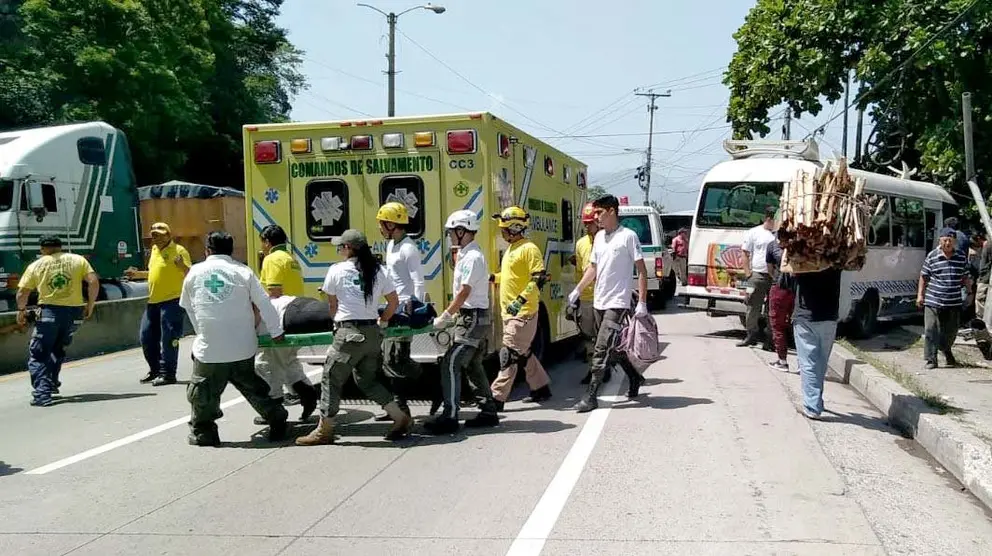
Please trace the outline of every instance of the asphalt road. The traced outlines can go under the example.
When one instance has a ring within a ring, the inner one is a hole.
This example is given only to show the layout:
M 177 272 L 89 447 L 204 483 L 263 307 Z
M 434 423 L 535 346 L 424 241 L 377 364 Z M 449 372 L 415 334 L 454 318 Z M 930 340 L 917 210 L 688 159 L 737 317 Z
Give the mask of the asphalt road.
M 226 393 L 221 448 L 197 448 L 186 445 L 188 407 L 183 386 L 155 387 L 137 384 L 144 371 L 140 353 L 131 351 L 74 363 L 63 372 L 63 402 L 48 408 L 29 407 L 29 378 L 19 374 L 0 379 L 0 555 L 198 554 L 484 555 L 831 554 L 992 554 L 992 522 L 984 509 L 910 441 L 897 435 L 869 405 L 844 385 L 827 383 L 827 420 L 810 423 L 794 411 L 799 376 L 768 369 L 769 354 L 733 346 L 739 336 L 738 320 L 673 309 L 657 317 L 666 343 L 664 359 L 649 369 L 643 396 L 634 402 L 614 395 L 624 382 L 615 378 L 604 390 L 600 410 L 582 416 L 568 410 L 581 392 L 582 365 L 574 361 L 551 368 L 555 397 L 539 409 L 509 402 L 502 425 L 491 431 L 436 438 L 418 435 L 396 445 L 380 440 L 388 425 L 372 422 L 373 406 L 346 405 L 339 445 L 320 447 L 273 446 L 254 436 L 253 413 L 232 388 Z M 184 342 L 180 377 L 188 376 L 188 342 Z

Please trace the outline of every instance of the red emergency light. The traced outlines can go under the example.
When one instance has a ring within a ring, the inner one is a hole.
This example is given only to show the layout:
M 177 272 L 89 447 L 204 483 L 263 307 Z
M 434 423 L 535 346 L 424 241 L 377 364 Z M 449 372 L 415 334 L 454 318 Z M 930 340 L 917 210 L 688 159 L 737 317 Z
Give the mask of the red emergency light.
M 476 152 L 476 134 L 475 130 L 453 130 L 447 132 L 447 152 L 450 154 L 471 154 Z
M 660 279 L 664 279 L 664 269 L 663 260 L 660 256 L 655 259 L 655 272 L 656 278 Z
M 619 204 L 625 206 L 629 205 L 629 200 L 627 196 L 621 196 L 619 199 Z
M 277 163 L 281 161 L 281 143 L 276 140 L 269 140 L 265 141 L 258 141 L 254 143 L 254 161 L 258 164 L 266 164 Z
M 351 150 L 372 150 L 372 135 L 357 135 L 351 137 Z

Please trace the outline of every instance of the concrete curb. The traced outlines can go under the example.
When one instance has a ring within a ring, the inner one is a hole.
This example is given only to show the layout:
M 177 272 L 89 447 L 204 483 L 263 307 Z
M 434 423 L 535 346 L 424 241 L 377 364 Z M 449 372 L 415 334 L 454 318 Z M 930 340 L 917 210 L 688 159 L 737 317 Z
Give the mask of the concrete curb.
M 841 382 L 852 386 L 888 417 L 890 424 L 912 437 L 988 508 L 992 509 L 992 448 L 949 416 L 939 414 L 922 400 L 866 362 L 862 361 L 844 347 L 835 344 L 828 365 L 829 371 Z

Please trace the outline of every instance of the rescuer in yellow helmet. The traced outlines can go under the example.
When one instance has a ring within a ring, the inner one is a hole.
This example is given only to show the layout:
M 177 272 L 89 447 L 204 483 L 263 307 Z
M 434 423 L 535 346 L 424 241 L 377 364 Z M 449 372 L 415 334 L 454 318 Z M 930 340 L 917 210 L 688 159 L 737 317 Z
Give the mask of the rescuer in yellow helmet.
M 503 324 L 503 345 L 500 351 L 501 371 L 490 387 L 499 408 L 506 402 L 518 371 L 524 369 L 531 394 L 523 401 L 530 403 L 545 401 L 550 398 L 549 377 L 531 349 L 537 330 L 540 289 L 546 280 L 544 260 L 540 249 L 524 235 L 531 221 L 528 213 L 520 207 L 512 206 L 493 216 L 497 222 L 503 238 L 509 245 L 502 258 L 499 281 L 499 295 Z

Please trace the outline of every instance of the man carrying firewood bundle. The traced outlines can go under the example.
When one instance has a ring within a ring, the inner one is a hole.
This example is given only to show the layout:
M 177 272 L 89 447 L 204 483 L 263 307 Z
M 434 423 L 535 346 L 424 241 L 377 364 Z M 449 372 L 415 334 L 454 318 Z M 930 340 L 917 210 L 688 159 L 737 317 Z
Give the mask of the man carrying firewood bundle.
M 765 209 L 763 223 L 749 230 L 741 247 L 745 256 L 744 270 L 746 279 L 750 281 L 753 291 L 748 297 L 746 318 L 745 323 L 747 335 L 743 341 L 737 344 L 738 347 L 749 347 L 757 344 L 762 332 L 760 322 L 773 281 L 766 262 L 766 247 L 776 239 L 774 234 L 776 210 L 773 206 Z M 773 351 L 770 335 L 766 331 L 764 335 L 764 347 L 766 351 Z
M 940 231 L 939 246 L 928 254 L 923 264 L 918 285 L 917 305 L 924 309 L 924 352 L 927 370 L 937 368 L 937 355 L 938 349 L 944 353 L 947 365 L 953 367 L 958 366 L 951 349 L 958 331 L 962 301 L 962 287 L 970 288 L 971 281 L 965 256 L 957 250 L 957 231 L 950 227 L 946 227 Z

